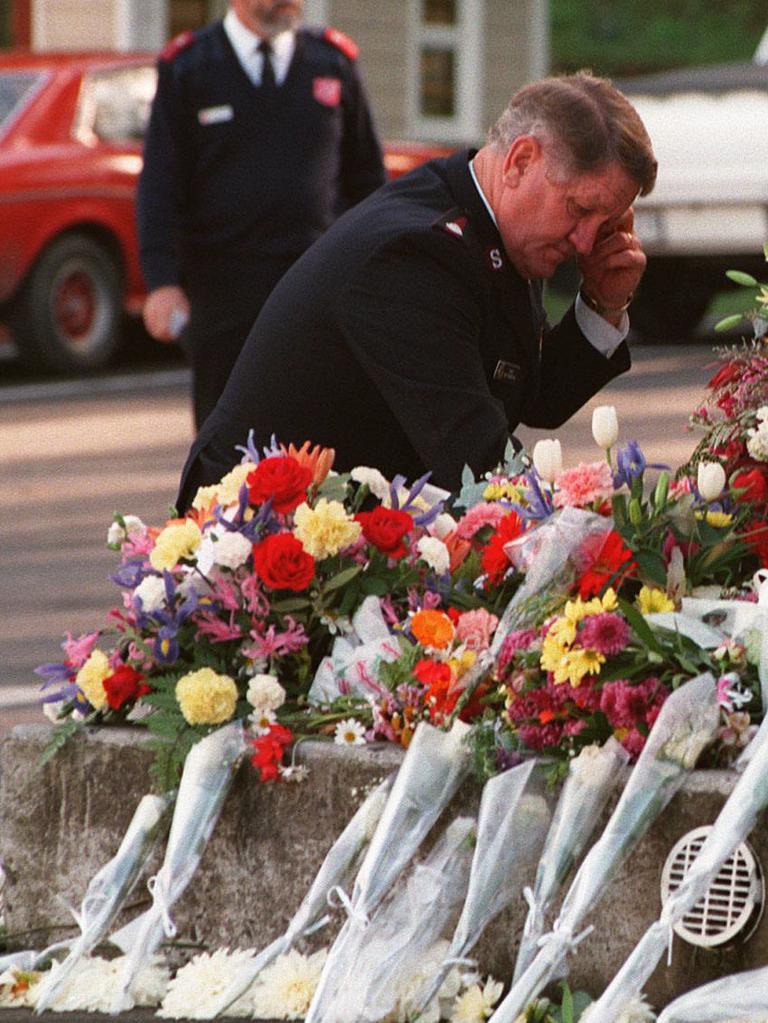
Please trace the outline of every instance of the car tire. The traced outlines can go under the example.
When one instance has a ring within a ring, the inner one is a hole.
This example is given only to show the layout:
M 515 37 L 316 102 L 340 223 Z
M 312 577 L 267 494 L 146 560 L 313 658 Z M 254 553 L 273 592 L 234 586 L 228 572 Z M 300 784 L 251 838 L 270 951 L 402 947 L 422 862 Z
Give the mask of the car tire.
M 690 339 L 699 325 L 711 301 L 718 289 L 710 274 L 690 260 L 651 259 L 630 310 L 630 324 L 644 341 L 651 343 L 681 343 Z
M 13 309 L 11 324 L 22 362 L 31 368 L 53 372 L 87 371 L 101 368 L 110 362 L 119 347 L 122 312 L 122 289 L 121 274 L 113 256 L 105 246 L 87 235 L 74 233 L 60 236 L 43 251 L 27 277 Z

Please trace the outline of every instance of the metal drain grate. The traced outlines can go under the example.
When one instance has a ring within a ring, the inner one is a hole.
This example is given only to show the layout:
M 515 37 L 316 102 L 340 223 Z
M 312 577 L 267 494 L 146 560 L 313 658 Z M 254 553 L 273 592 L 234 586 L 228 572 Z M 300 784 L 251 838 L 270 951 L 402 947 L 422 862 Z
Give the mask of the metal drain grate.
M 673 929 L 687 943 L 706 948 L 715 948 L 738 940 L 745 941 L 753 932 L 762 914 L 764 899 L 764 885 L 760 864 L 748 843 L 742 843 L 725 863 L 704 897 Z M 661 882 L 662 905 L 680 885 L 711 830 L 711 826 L 703 826 L 688 833 L 673 847 L 664 866 Z

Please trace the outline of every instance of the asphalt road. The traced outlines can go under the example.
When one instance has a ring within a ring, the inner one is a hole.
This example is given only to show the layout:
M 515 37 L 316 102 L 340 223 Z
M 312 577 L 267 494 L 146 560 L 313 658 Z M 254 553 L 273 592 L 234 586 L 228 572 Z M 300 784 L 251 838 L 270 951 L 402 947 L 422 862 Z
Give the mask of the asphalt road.
M 76 635 L 100 626 L 120 593 L 108 577 L 117 566 L 116 555 L 105 548 L 106 532 L 115 511 L 136 514 L 150 524 L 162 524 L 175 494 L 180 469 L 192 436 L 187 371 L 175 362 L 143 372 L 132 369 L 86 381 L 20 382 L 0 373 L 0 658 L 0 735 L 21 720 L 41 720 L 33 702 L 38 685 L 32 669 L 38 664 L 59 659 L 61 638 L 67 630 Z M 686 430 L 687 415 L 701 401 L 713 358 L 711 341 L 672 347 L 635 346 L 633 371 L 609 387 L 556 435 L 562 440 L 566 465 L 599 457 L 590 433 L 591 411 L 595 404 L 615 404 L 620 419 L 620 443 L 639 439 L 649 461 L 678 465 L 689 456 L 697 437 Z M 545 433 L 524 430 L 519 433 L 528 445 Z

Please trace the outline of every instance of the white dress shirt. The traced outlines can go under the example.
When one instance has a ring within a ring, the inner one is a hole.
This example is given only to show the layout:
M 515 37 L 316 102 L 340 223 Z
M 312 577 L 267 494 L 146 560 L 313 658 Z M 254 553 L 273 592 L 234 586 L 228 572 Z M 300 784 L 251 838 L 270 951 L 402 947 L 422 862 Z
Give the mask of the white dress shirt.
M 620 327 L 616 328 L 584 303 L 577 293 L 575 304 L 575 317 L 578 325 L 587 340 L 606 358 L 610 358 L 629 333 L 629 319 L 626 311 L 622 316 Z M 494 212 L 485 196 L 477 178 L 472 160 L 469 164 L 472 179 L 479 194 L 494 223 L 499 228 Z
M 223 27 L 243 69 L 256 87 L 261 85 L 263 62 L 266 58 L 258 49 L 263 40 L 244 25 L 233 10 L 229 9 L 223 20 Z M 277 86 L 282 85 L 287 75 L 294 54 L 296 42 L 295 32 L 287 30 L 271 38 L 272 54 L 271 58 Z

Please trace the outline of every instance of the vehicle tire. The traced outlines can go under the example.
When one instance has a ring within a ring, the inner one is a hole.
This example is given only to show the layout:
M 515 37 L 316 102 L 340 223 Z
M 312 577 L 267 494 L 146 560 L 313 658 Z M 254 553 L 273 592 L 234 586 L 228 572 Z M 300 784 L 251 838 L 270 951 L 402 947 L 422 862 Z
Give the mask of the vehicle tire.
M 60 236 L 45 249 L 31 270 L 16 300 L 11 317 L 11 325 L 22 362 L 32 368 L 55 372 L 66 372 L 98 369 L 109 363 L 120 345 L 120 330 L 122 315 L 122 293 L 121 274 L 113 256 L 104 245 L 84 234 L 74 233 Z
M 689 339 L 697 328 L 718 288 L 711 274 L 694 263 L 683 260 L 658 260 L 650 259 L 636 296 L 630 310 L 630 324 L 644 341 L 652 343 L 682 343 Z

